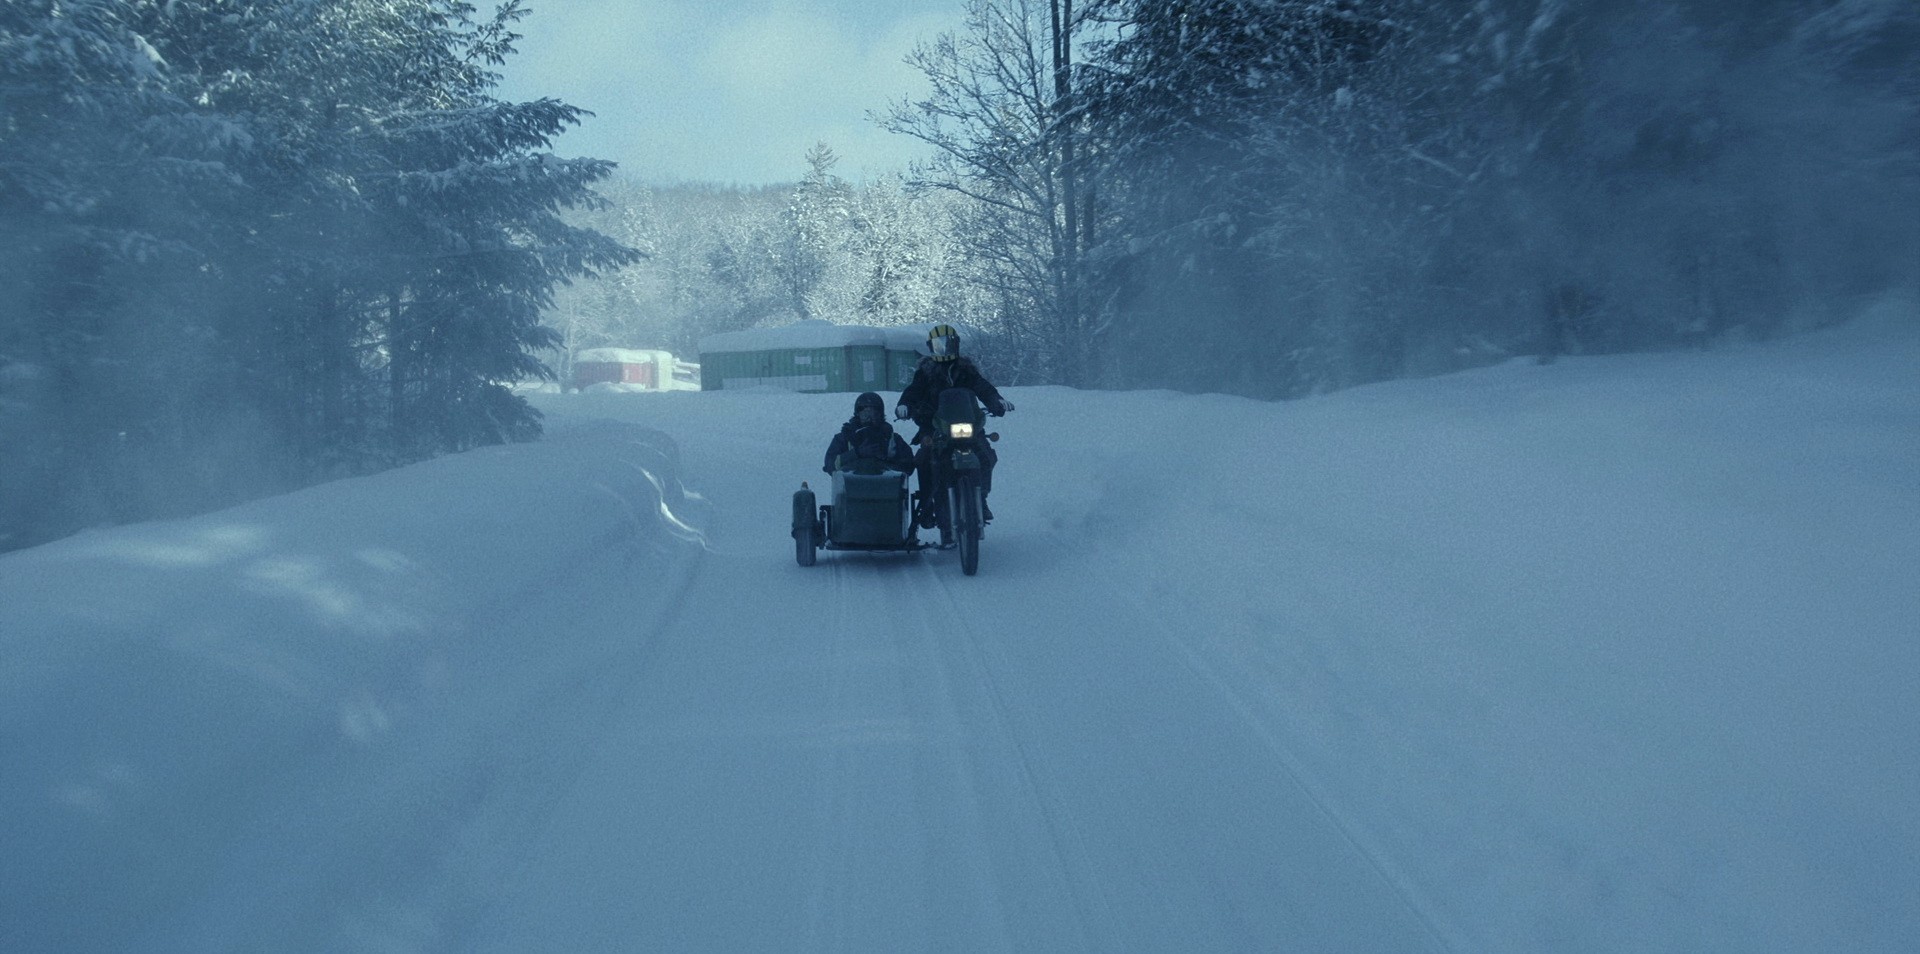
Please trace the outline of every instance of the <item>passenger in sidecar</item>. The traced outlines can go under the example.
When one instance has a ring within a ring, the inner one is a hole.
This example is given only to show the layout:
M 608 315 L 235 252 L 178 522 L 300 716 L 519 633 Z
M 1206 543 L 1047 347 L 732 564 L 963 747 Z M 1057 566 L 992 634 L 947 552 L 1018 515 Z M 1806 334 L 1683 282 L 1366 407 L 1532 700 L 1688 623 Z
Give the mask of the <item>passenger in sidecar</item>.
M 811 565 L 818 548 L 857 550 L 913 550 L 921 548 L 912 523 L 908 478 L 914 467 L 913 452 L 884 418 L 884 405 L 878 394 L 868 392 L 857 397 L 854 417 L 844 424 L 828 447 L 822 469 L 832 477 L 832 504 L 815 508 L 813 492 L 804 485 L 794 498 L 794 534 L 797 560 L 804 566 Z
M 856 399 L 854 416 L 843 424 L 828 446 L 823 463 L 823 471 L 831 475 L 838 470 L 853 469 L 873 471 L 875 465 L 911 473 L 914 466 L 913 451 L 897 434 L 884 415 L 884 402 L 876 392 L 865 392 Z

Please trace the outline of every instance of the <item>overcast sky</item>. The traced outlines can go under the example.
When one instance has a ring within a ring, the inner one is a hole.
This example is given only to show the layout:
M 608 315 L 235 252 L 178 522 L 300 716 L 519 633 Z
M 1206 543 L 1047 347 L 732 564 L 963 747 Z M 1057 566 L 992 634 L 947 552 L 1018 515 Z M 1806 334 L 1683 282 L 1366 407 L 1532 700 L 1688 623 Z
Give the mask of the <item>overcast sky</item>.
M 865 118 L 895 100 L 924 92 L 924 80 L 902 60 L 917 42 L 960 27 L 962 0 L 530 0 L 531 15 L 520 23 L 519 53 L 502 68 L 501 98 L 522 101 L 549 95 L 596 113 L 556 141 L 557 154 L 618 160 L 623 171 L 653 182 L 704 181 L 753 185 L 796 180 L 805 172 L 804 154 L 815 142 L 826 141 L 842 159 L 835 172 L 853 179 L 894 169 L 923 154 L 914 140 L 881 131 Z

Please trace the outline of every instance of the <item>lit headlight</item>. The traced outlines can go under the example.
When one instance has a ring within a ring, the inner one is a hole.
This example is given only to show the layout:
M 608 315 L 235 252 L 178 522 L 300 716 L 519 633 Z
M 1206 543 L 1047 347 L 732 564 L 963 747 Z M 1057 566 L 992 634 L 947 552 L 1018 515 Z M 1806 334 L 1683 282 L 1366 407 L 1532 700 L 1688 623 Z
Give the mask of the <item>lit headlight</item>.
M 974 425 L 969 422 L 962 422 L 950 424 L 950 437 L 957 440 L 970 439 L 974 437 Z

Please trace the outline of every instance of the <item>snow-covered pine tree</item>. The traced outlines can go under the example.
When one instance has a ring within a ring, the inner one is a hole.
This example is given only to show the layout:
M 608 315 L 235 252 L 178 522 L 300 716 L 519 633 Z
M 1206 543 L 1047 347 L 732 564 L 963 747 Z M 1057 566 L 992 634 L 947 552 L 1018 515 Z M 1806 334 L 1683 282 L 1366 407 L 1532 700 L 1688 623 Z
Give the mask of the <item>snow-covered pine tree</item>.
M 0 272 L 9 278 L 0 289 L 0 548 L 23 545 L 88 524 L 128 519 L 195 501 L 190 481 L 173 487 L 142 480 L 143 471 L 187 460 L 179 439 L 183 423 L 196 419 L 194 383 L 217 371 L 218 363 L 202 348 L 207 332 L 192 291 L 221 230 L 222 197 L 232 186 L 223 161 L 245 138 L 223 119 L 199 114 L 174 88 L 175 69 L 153 45 L 142 18 L 152 5 L 104 0 L 25 0 L 0 7 Z
M 589 186 L 608 172 L 608 162 L 554 159 L 544 148 L 580 112 L 554 100 L 504 104 L 489 96 L 522 8 L 517 1 L 500 4 L 490 18 L 476 18 L 471 4 L 449 0 L 289 2 L 270 12 L 254 4 L 210 22 L 242 25 L 242 34 L 214 44 L 199 36 L 191 51 L 209 58 L 202 99 L 239 115 L 263 117 L 256 162 L 246 170 L 260 220 L 250 229 L 256 254 L 239 257 L 241 284 L 272 289 L 251 322 L 237 315 L 232 336 L 254 358 L 242 384 L 292 452 L 286 465 L 297 474 L 350 472 L 532 433 L 534 416 L 503 384 L 542 373 L 532 353 L 550 342 L 537 318 L 554 285 L 572 275 L 625 262 L 634 253 L 602 235 L 564 223 L 559 211 L 595 200 Z
M 7 418 L 0 440 L 19 430 L 58 435 L 30 456 L 55 498 L 30 504 L 45 528 L 0 527 L 1 546 L 90 523 L 203 507 L 338 474 L 532 433 L 537 419 L 502 383 L 542 372 L 530 353 L 551 340 L 536 318 L 556 282 L 631 260 L 633 250 L 560 219 L 562 209 L 594 201 L 591 187 L 611 166 L 594 160 L 554 160 L 545 145 L 581 114 L 555 100 L 504 104 L 489 95 L 522 5 L 508 0 L 484 18 L 462 0 L 204 0 L 26 0 L 0 9 L 0 266 L 26 280 L 10 289 L 0 343 L 7 379 L 34 380 L 32 406 Z M 0 478 L 18 489 L 27 478 L 10 470 Z
M 781 229 L 773 265 L 792 313 L 804 318 L 837 318 L 844 321 L 848 315 L 816 314 L 812 303 L 835 258 L 841 254 L 852 203 L 852 189 L 846 181 L 832 172 L 839 159 L 824 141 L 809 149 L 806 156 L 807 170 L 779 219 Z

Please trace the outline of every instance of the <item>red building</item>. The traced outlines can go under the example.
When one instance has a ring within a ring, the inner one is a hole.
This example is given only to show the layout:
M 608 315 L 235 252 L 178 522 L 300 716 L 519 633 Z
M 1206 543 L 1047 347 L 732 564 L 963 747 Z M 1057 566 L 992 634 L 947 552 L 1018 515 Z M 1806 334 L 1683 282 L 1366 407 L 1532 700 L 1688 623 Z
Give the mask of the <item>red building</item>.
M 605 383 L 629 386 L 636 389 L 662 390 L 663 382 L 671 378 L 675 362 L 671 353 L 664 351 L 609 348 L 598 348 L 580 352 L 574 357 L 571 387 L 584 388 L 594 384 Z

